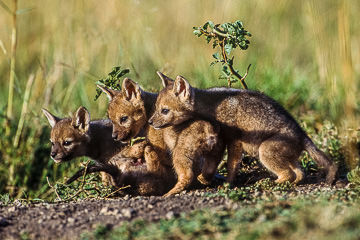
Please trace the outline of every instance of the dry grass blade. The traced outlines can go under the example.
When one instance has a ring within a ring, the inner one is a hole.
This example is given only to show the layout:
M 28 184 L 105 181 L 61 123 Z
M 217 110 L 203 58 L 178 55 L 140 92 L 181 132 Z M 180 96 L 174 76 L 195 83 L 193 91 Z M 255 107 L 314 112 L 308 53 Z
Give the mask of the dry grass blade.
M 59 200 L 59 201 L 63 201 L 63 200 L 58 193 L 56 187 L 53 186 L 50 182 L 48 177 L 46 177 L 47 182 L 50 188 L 54 190 L 52 191 L 54 191 L 56 195 Z
M 14 148 L 16 148 L 19 146 L 19 142 L 22 131 L 24 124 L 26 113 L 27 115 L 28 106 L 30 95 L 34 80 L 35 77 L 34 74 L 31 74 L 28 79 L 25 91 L 24 97 L 23 104 L 19 121 L 17 130 L 15 136 L 13 144 Z
M 10 14 L 12 15 L 13 13 L 10 9 L 4 2 L 0 0 L 0 6 Z
M 6 117 L 7 115 L 7 120 L 5 123 L 5 135 L 8 136 L 10 135 L 10 121 L 12 120 L 13 114 L 13 97 L 14 93 L 15 71 L 16 55 L 17 41 L 17 13 L 16 15 L 17 7 L 17 0 L 13 0 L 14 10 L 11 12 L 12 16 L 12 25 L 11 46 L 11 52 L 10 67 L 9 86 L 8 101 L 7 112 Z
M 86 182 L 86 181 L 85 177 L 86 178 L 88 166 L 90 162 L 90 160 L 88 160 L 85 164 L 85 165 L 84 173 L 82 179 L 81 184 L 78 189 L 74 194 L 69 197 L 65 199 L 66 201 L 71 200 L 75 198 L 77 196 L 82 192 L 86 193 L 84 190 L 84 186 Z
M 128 186 L 121 187 L 110 193 L 103 198 L 109 198 L 110 196 L 115 194 L 116 193 L 120 191 L 131 187 L 130 185 L 126 185 Z

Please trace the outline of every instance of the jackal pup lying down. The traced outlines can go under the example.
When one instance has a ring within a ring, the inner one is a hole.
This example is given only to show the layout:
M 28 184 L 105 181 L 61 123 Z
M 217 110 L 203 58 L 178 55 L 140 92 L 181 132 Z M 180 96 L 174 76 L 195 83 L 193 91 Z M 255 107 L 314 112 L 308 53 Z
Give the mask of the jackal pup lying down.
M 89 173 L 102 171 L 102 180 L 104 184 L 110 183 L 115 186 L 132 185 L 131 191 L 141 195 L 161 195 L 168 191 L 174 182 L 174 177 L 164 176 L 159 175 L 158 172 L 164 172 L 159 169 L 153 167 L 160 165 L 151 163 L 158 160 L 152 157 L 148 151 L 144 152 L 145 142 L 137 143 L 130 147 L 114 140 L 111 135 L 112 127 L 110 120 L 100 120 L 90 121 L 90 114 L 84 107 L 80 107 L 76 112 L 72 118 L 58 118 L 43 108 L 43 112 L 47 118 L 52 128 L 50 140 L 52 144 L 50 156 L 57 163 L 68 161 L 77 157 L 86 156 L 91 158 L 95 161 L 95 165 L 90 165 L 87 170 Z M 71 183 L 83 174 L 83 169 L 70 178 L 66 183 Z M 145 154 L 148 161 L 144 164 L 138 160 Z M 127 157 L 132 155 L 135 159 Z
M 232 169 L 237 169 L 234 167 L 241 158 L 243 149 L 249 154 L 258 157 L 264 166 L 278 177 L 276 182 L 280 183 L 287 181 L 297 183 L 303 179 L 303 173 L 297 160 L 303 150 L 306 150 L 319 166 L 326 170 L 326 183 L 333 183 L 335 176 L 338 167 L 321 151 L 315 145 L 290 114 L 279 104 L 274 100 L 263 94 L 255 91 L 226 88 L 213 88 L 204 90 L 191 87 L 185 78 L 178 76 L 174 82 L 170 81 L 159 94 L 156 103 L 156 111 L 150 119 L 151 125 L 157 128 L 177 125 L 194 118 L 200 118 L 218 122 L 221 126 L 221 130 L 228 149 L 228 166 L 233 164 Z M 236 173 L 232 171 L 229 175 L 231 181 Z
M 218 138 L 218 131 L 209 122 L 202 120 L 193 120 L 185 121 L 177 126 L 157 130 L 148 126 L 148 118 L 153 112 L 157 94 L 147 92 L 142 90 L 138 84 L 127 78 L 122 82 L 122 91 L 111 90 L 105 87 L 99 86 L 107 95 L 110 101 L 108 107 L 108 115 L 113 124 L 113 138 L 122 141 L 127 141 L 133 137 L 138 136 L 143 131 L 148 140 L 149 146 L 153 151 L 153 155 L 157 155 L 159 159 L 159 163 L 165 166 L 173 167 L 177 176 L 177 184 L 164 196 L 169 196 L 180 192 L 186 188 L 193 182 L 194 176 L 203 184 L 209 184 L 215 174 L 217 166 L 222 157 L 223 149 L 222 141 Z M 173 174 L 171 170 L 163 174 Z

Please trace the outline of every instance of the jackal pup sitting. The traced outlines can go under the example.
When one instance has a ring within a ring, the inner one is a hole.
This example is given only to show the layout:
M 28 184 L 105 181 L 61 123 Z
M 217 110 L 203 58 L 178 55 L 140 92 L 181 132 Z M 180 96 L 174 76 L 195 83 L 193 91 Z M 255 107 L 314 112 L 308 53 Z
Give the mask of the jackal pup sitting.
M 221 159 L 223 151 L 222 141 L 218 138 L 218 130 L 208 122 L 203 120 L 196 120 L 192 119 L 174 127 L 164 128 L 159 130 L 149 127 L 147 118 L 153 114 L 156 100 L 158 94 L 143 91 L 138 84 L 127 78 L 123 82 L 121 91 L 112 90 L 105 87 L 99 86 L 107 95 L 110 101 L 108 107 L 108 115 L 113 124 L 113 137 L 120 141 L 127 141 L 131 138 L 143 134 L 148 140 L 149 146 L 153 151 L 153 155 L 157 155 L 160 163 L 165 166 L 173 167 L 177 176 L 177 184 L 164 196 L 169 196 L 180 192 L 189 186 L 193 181 L 195 175 L 202 184 L 209 184 L 215 173 L 218 164 Z M 163 174 L 173 174 L 172 169 Z
M 200 118 L 218 122 L 221 126 L 221 131 L 228 149 L 228 163 L 233 171 L 229 173 L 229 183 L 234 179 L 237 162 L 241 159 L 242 151 L 259 158 L 262 164 L 277 176 L 276 182 L 281 183 L 287 181 L 297 183 L 303 179 L 303 173 L 297 160 L 303 150 L 307 151 L 320 167 L 326 171 L 326 183 L 333 183 L 335 176 L 338 167 L 319 149 L 315 145 L 290 114 L 277 102 L 264 94 L 256 91 L 227 88 L 214 88 L 203 90 L 192 87 L 185 78 L 179 76 L 160 92 L 156 102 L 156 111 L 150 119 L 150 124 L 156 128 L 160 128 L 177 125 L 194 118 Z
M 175 181 L 153 173 L 162 171 L 153 167 L 158 165 L 152 163 L 152 160 L 157 161 L 156 159 L 144 151 L 145 142 L 137 143 L 130 147 L 120 142 L 115 141 L 112 137 L 112 125 L 109 119 L 90 121 L 90 113 L 84 107 L 80 107 L 76 112 L 72 118 L 58 118 L 43 108 L 43 112 L 52 127 L 50 140 L 52 144 L 50 156 L 57 163 L 71 160 L 77 157 L 86 156 L 91 158 L 95 161 L 95 165 L 90 165 L 87 170 L 88 173 L 97 172 L 101 171 L 102 181 L 105 185 L 111 184 L 115 186 L 132 185 L 131 191 L 141 195 L 161 195 L 170 189 L 171 183 Z M 75 180 L 83 174 L 84 169 L 79 171 L 67 181 L 67 184 Z M 140 161 L 145 153 L 149 162 L 144 163 Z

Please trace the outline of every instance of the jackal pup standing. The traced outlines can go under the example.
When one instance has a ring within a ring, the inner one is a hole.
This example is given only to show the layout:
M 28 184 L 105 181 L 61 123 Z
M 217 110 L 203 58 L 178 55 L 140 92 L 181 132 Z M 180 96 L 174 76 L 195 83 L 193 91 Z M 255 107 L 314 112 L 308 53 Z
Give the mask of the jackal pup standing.
M 149 142 L 149 147 L 154 150 L 152 155 L 158 155 L 159 162 L 166 166 L 174 167 L 178 179 L 176 185 L 164 196 L 169 196 L 180 192 L 186 188 L 192 183 L 194 176 L 198 176 L 198 180 L 204 184 L 209 184 L 216 171 L 217 166 L 221 158 L 223 150 L 222 144 L 218 137 L 217 130 L 208 122 L 201 120 L 197 121 L 191 120 L 185 122 L 175 127 L 166 128 L 159 130 L 149 127 L 147 122 L 149 117 L 153 112 L 157 94 L 147 92 L 142 90 L 138 84 L 127 78 L 122 82 L 122 91 L 116 91 L 99 86 L 107 95 L 110 100 L 108 108 L 108 115 L 113 124 L 113 138 L 120 140 L 127 140 L 136 136 L 143 131 Z M 171 170 L 163 174 L 173 174 Z
M 249 154 L 258 157 L 263 165 L 272 172 L 276 174 L 278 183 L 288 181 L 297 183 L 303 179 L 303 173 L 297 160 L 303 150 L 306 150 L 319 166 L 326 170 L 326 183 L 333 183 L 337 167 L 323 152 L 318 149 L 290 114 L 280 105 L 276 101 L 261 93 L 249 90 L 242 90 L 227 88 L 215 88 L 204 90 L 191 87 L 185 78 L 178 76 L 173 84 L 168 84 L 159 94 L 156 104 L 156 111 L 149 121 L 156 128 L 172 125 L 176 125 L 193 118 L 208 119 L 219 123 L 228 149 L 228 163 L 234 171 L 236 163 L 241 159 L 243 149 Z M 231 183 L 236 173 L 232 171 L 228 176 Z

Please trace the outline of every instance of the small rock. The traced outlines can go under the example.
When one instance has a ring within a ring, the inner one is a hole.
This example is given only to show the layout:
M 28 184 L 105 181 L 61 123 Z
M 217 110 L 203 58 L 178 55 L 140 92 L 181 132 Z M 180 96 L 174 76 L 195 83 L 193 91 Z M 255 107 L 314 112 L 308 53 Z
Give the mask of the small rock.
M 11 206 L 13 207 L 8 208 L 8 212 L 15 212 L 16 208 L 15 206 Z
M 131 208 L 124 208 L 126 209 L 122 209 L 121 212 L 123 216 L 127 218 L 131 218 L 133 215 L 134 213 L 135 215 L 135 210 Z
M 103 215 L 107 215 L 108 211 L 109 211 L 108 207 L 103 207 L 100 211 L 100 213 L 98 214 Z
M 174 217 L 175 217 L 175 215 L 173 211 L 168 211 L 170 212 L 167 212 L 166 216 L 165 214 L 166 219 L 170 219 Z
M 23 205 L 21 201 L 17 199 L 18 200 L 15 200 L 13 204 L 16 206 L 20 206 Z
M 70 216 L 67 220 L 67 221 L 69 224 L 73 224 L 75 221 L 75 219 L 71 217 Z

